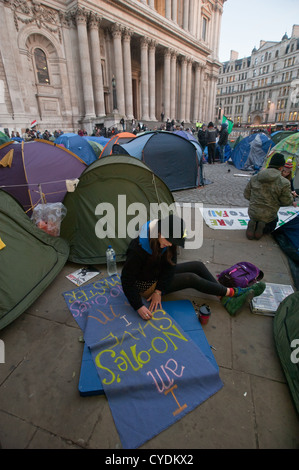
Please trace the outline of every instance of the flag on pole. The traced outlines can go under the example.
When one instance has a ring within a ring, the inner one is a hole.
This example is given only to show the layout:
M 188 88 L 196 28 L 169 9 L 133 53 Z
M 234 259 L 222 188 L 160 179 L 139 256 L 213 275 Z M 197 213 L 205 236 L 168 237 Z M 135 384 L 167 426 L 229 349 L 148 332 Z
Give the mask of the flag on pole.
M 223 123 L 227 122 L 228 126 L 228 134 L 230 134 L 233 128 L 234 123 L 231 119 L 227 118 L 224 114 L 223 116 L 222 123 Z

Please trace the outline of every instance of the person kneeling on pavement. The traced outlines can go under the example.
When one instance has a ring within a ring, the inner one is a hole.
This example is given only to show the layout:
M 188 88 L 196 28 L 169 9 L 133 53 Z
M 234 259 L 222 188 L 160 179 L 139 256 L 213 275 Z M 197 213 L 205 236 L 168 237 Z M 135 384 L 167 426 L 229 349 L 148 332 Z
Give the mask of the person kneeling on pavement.
M 273 232 L 276 227 L 278 220 L 277 214 L 280 207 L 295 205 L 291 191 L 290 182 L 281 175 L 281 171 L 285 164 L 285 160 L 283 154 L 279 153 L 275 153 L 271 159 L 268 168 L 264 169 L 252 177 L 245 188 L 244 193 L 244 197 L 249 200 L 248 214 L 250 218 L 246 232 L 247 239 L 260 239 L 263 235 Z

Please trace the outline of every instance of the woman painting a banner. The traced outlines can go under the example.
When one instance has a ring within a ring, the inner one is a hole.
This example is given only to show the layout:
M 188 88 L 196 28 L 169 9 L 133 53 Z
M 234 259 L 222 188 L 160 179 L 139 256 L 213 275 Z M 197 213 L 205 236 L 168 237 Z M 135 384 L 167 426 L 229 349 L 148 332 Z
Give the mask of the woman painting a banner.
M 177 264 L 177 246 L 184 247 L 187 235 L 183 219 L 172 214 L 162 220 L 156 220 L 150 221 L 143 225 L 137 238 L 131 241 L 127 253 L 127 259 L 123 268 L 121 277 L 123 290 L 130 304 L 145 321 L 151 319 L 153 311 L 161 307 L 161 299 L 162 295 L 188 288 L 193 288 L 200 292 L 220 297 L 222 303 L 230 315 L 235 315 L 242 310 L 243 306 L 254 297 L 261 294 L 265 288 L 265 284 L 261 282 L 249 288 L 228 288 L 220 284 L 201 261 L 194 261 Z M 149 306 L 144 305 L 142 297 L 151 302 Z

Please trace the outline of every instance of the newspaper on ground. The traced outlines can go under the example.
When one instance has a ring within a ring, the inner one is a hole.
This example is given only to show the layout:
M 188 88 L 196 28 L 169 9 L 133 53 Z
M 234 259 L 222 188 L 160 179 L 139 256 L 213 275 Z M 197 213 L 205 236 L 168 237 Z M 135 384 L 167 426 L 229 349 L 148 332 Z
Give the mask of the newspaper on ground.
M 283 300 L 294 292 L 292 285 L 286 285 L 270 283 L 266 283 L 266 288 L 264 292 L 259 296 L 252 299 L 250 303 L 250 307 L 252 312 L 256 314 L 271 316 L 275 316 L 275 314 L 280 304 Z

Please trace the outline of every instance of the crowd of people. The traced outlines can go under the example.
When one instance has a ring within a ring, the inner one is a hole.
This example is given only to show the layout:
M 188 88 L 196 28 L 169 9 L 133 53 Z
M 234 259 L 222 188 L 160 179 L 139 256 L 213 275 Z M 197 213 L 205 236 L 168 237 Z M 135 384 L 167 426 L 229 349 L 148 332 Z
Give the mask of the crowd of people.
M 63 131 L 59 129 L 54 131 L 53 134 L 47 130 L 46 129 L 43 133 L 39 130 L 35 126 L 31 128 L 26 128 L 25 132 L 24 132 L 21 136 L 19 132 L 12 131 L 10 135 L 8 131 L 5 132 L 8 137 L 12 139 L 28 141 L 32 141 L 35 139 L 53 140 L 53 141 L 58 137 L 63 134 Z

